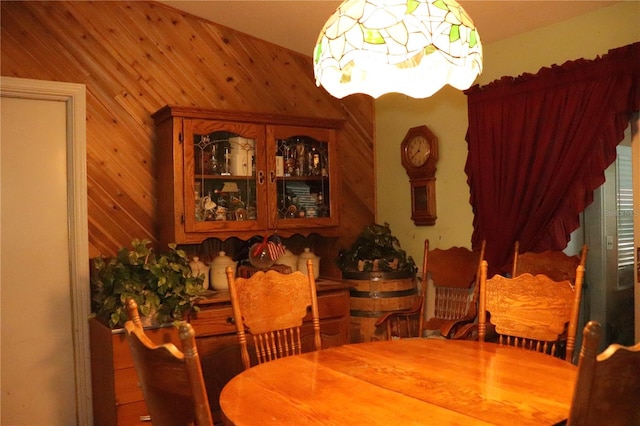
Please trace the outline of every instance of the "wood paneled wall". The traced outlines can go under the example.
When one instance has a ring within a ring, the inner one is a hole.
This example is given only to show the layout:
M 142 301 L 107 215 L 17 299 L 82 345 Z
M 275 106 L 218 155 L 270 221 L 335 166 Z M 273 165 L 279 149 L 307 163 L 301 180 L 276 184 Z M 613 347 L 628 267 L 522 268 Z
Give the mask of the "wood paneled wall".
M 319 250 L 327 262 L 332 263 L 339 248 L 348 246 L 364 225 L 375 221 L 374 104 L 371 98 L 359 94 L 339 101 L 315 86 L 311 58 L 154 2 L 68 1 L 35 2 L 1 1 L 1 72 L 2 76 L 81 83 L 87 86 L 87 157 L 89 240 L 91 257 L 115 254 L 118 248 L 129 245 L 133 238 L 148 238 L 155 242 L 156 230 L 155 200 L 157 190 L 154 167 L 154 128 L 150 115 L 165 105 L 195 106 L 216 109 L 346 119 L 340 135 L 340 154 L 342 202 L 341 238 Z M 47 153 L 34 153 L 34 159 L 23 159 L 26 165 L 37 166 L 37 156 Z M 46 192 L 46 181 L 41 188 Z

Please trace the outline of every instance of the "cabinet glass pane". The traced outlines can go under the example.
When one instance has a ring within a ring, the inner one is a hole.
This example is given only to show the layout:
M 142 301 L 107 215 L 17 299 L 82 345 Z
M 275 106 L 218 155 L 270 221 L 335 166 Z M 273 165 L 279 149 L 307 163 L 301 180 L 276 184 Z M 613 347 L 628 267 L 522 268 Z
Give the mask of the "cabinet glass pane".
M 278 218 L 283 219 L 330 217 L 329 169 L 328 144 L 307 136 L 300 135 L 284 139 L 277 139 L 276 169 Z
M 223 131 L 217 131 L 206 134 L 193 134 L 195 165 L 194 185 L 195 191 L 195 213 L 196 221 L 231 221 L 256 220 L 257 214 L 255 168 L 255 140 L 242 137 L 234 133 Z

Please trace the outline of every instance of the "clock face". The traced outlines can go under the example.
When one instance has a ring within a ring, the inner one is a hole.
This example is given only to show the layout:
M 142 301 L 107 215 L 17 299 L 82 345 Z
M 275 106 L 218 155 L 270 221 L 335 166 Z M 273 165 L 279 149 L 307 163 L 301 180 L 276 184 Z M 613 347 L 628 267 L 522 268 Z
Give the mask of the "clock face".
M 425 137 L 419 135 L 410 140 L 407 146 L 407 157 L 412 166 L 417 167 L 424 165 L 427 161 L 431 152 L 429 143 Z

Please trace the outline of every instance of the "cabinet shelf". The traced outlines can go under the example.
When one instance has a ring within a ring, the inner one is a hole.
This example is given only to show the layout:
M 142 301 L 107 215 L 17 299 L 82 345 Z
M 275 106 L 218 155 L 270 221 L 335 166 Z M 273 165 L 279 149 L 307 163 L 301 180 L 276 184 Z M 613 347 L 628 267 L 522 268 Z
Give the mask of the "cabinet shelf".
M 279 176 L 276 178 L 279 182 L 280 180 L 285 181 L 325 181 L 329 182 L 329 177 L 321 176 Z
M 249 176 L 227 175 L 221 175 L 201 174 L 198 174 L 194 175 L 195 180 L 196 179 L 200 179 L 223 180 L 252 180 L 256 178 L 253 176 Z

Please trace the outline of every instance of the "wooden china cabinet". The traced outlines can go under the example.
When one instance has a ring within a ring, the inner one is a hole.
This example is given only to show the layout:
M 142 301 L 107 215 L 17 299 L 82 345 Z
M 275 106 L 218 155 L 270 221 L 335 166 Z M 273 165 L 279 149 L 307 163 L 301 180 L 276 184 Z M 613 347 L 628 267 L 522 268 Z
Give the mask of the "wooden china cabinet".
M 282 237 L 315 233 L 325 236 L 336 236 L 339 217 L 339 188 L 337 148 L 338 130 L 343 121 L 336 120 L 229 112 L 191 108 L 166 106 L 153 115 L 157 130 L 157 163 L 159 226 L 159 243 L 198 244 L 211 237 L 223 240 L 233 237 L 243 240 L 277 230 Z

